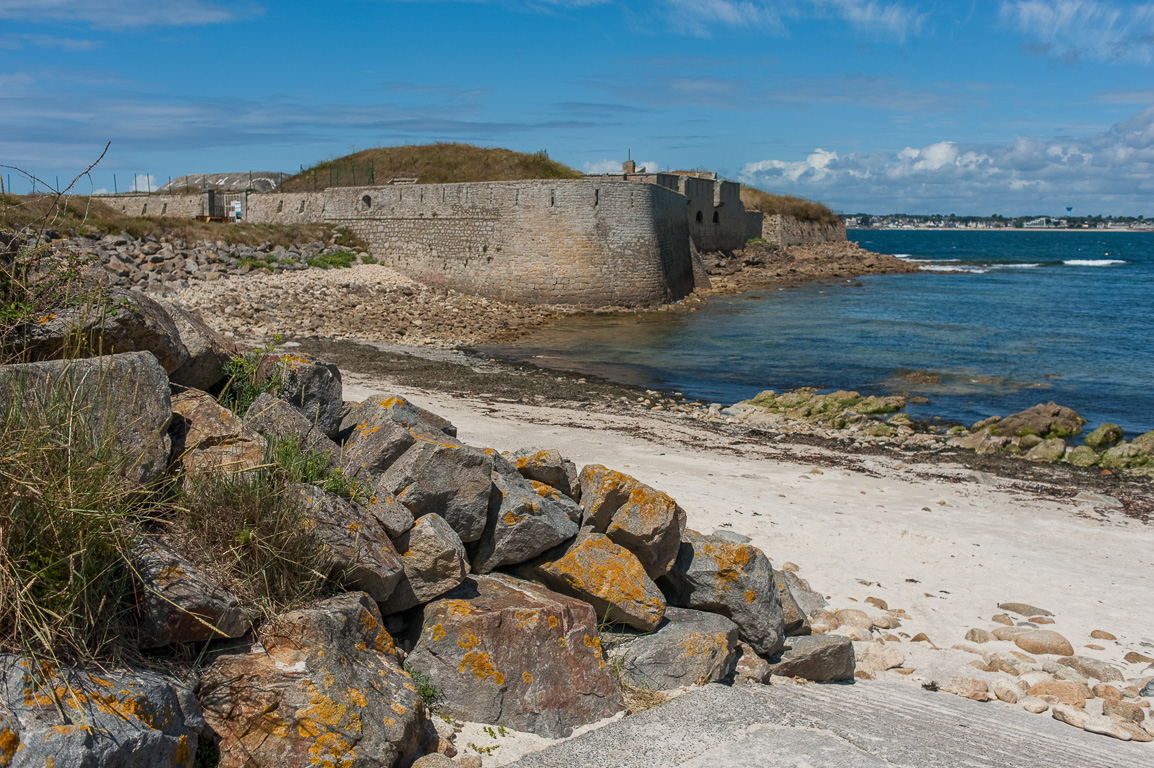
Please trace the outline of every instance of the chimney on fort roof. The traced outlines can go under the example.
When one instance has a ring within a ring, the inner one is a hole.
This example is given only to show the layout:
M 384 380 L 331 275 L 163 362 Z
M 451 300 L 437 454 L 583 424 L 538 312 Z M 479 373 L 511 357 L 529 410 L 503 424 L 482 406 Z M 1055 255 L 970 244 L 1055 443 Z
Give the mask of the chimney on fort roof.
M 623 163 L 623 174 L 631 174 L 636 173 L 636 163 L 630 159 Z

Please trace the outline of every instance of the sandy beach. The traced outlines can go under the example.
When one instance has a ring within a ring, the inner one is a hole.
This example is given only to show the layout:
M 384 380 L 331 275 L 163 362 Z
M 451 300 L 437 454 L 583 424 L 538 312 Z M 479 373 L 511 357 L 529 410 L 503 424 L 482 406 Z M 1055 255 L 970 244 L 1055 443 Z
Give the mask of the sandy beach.
M 922 463 L 900 455 L 855 455 L 712 428 L 697 421 L 665 414 L 593 412 L 581 407 L 533 406 L 396 385 L 386 377 L 359 375 L 354 371 L 345 376 L 345 399 L 358 400 L 377 392 L 397 393 L 453 421 L 465 443 L 506 451 L 526 447 L 556 447 L 579 466 L 595 462 L 621 470 L 671 495 L 687 510 L 689 527 L 706 533 L 721 529 L 748 536 L 779 567 L 789 562 L 830 602 L 829 609 L 857 608 L 875 616 L 901 616 L 900 627 L 855 644 L 858 657 L 880 636 L 902 651 L 902 665 L 877 676 L 918 685 L 942 685 L 957 674 L 990 681 L 999 676 L 973 668 L 985 653 L 1018 651 L 1011 642 L 967 643 L 964 637 L 972 627 L 993 631 L 1000 603 L 1024 602 L 1054 613 L 1052 628 L 1068 639 L 1077 654 L 1113 664 L 1130 680 L 1154 676 L 1154 664 L 1126 662 L 1128 652 L 1154 657 L 1154 568 L 1154 527 L 1124 515 L 1109 497 L 1083 491 L 1081 497 L 1060 498 L 1046 485 L 1010 479 L 948 463 Z M 485 765 L 500 765 L 545 743 L 539 739 L 515 734 L 486 741 L 484 731 L 472 726 L 464 732 L 475 743 L 503 746 Z M 1117 641 L 1091 638 L 1095 629 L 1109 632 Z M 866 598 L 883 600 L 890 610 L 881 611 Z M 1037 668 L 1055 657 L 1035 657 Z M 910 642 L 921 632 L 930 642 Z M 989 707 L 1012 707 L 996 700 Z

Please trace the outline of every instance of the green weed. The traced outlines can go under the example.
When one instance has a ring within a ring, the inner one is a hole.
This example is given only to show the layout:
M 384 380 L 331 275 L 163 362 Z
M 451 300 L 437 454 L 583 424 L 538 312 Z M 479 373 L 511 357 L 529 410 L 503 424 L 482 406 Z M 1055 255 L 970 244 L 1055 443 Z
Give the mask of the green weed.
M 254 401 L 263 393 L 275 393 L 283 381 L 284 369 L 277 363 L 270 372 L 265 365 L 266 358 L 284 338 L 274 334 L 272 341 L 264 346 L 241 355 L 234 356 L 224 367 L 224 373 L 229 377 L 217 398 L 220 405 L 243 418 Z
M 276 466 L 286 482 L 310 484 L 351 500 L 357 500 L 367 495 L 361 483 L 347 476 L 338 468 L 332 466 L 329 457 L 321 453 L 307 449 L 298 437 L 287 435 L 282 437 L 270 439 L 268 444 L 267 463 Z
M 310 267 L 326 269 L 335 268 L 349 268 L 354 264 L 357 258 L 355 254 L 350 251 L 343 250 L 327 254 L 319 254 L 306 260 L 306 262 Z
M 442 698 L 443 694 L 441 690 L 433 684 L 430 676 L 413 667 L 407 661 L 402 668 L 410 675 L 419 695 L 427 710 L 433 711 L 436 705 Z

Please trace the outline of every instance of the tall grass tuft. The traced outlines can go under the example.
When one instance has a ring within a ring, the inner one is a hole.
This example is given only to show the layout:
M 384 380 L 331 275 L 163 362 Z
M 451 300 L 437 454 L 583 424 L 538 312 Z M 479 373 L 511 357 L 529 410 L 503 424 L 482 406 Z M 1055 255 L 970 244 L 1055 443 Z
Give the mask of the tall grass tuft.
M 64 376 L 59 383 L 34 396 L 16 386 L 5 394 L 0 410 L 0 650 L 61 662 L 86 660 L 97 656 L 116 657 L 132 627 L 132 580 L 126 562 L 129 528 L 148 513 L 151 495 L 127 484 L 121 470 L 130 457 L 116 456 L 112 419 L 96 419 L 91 404 L 75 403 Z
M 767 215 L 777 215 L 792 216 L 800 220 L 832 224 L 840 223 L 841 219 L 835 213 L 822 203 L 790 195 L 777 195 L 743 185 L 740 192 L 741 200 L 747 209 L 758 210 Z

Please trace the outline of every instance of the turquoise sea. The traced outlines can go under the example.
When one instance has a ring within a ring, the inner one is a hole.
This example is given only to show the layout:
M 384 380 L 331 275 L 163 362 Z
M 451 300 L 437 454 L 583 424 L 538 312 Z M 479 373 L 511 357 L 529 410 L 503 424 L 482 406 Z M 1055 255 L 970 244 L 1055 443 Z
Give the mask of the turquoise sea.
M 696 312 L 607 315 L 562 319 L 514 345 L 487 349 L 488 353 L 649 387 L 680 392 L 695 399 L 730 404 L 767 389 L 784 390 L 811 385 L 822 390 L 853 389 L 869 394 L 907 393 L 926 397 L 929 403 L 909 405 L 911 416 L 969 424 L 992 414 L 1004 415 L 1049 400 L 1074 408 L 1093 424 L 1111 420 L 1131 435 L 1154 428 L 1154 233 L 1102 232 L 891 231 L 851 230 L 848 237 L 870 250 L 901 256 L 923 266 L 919 274 L 865 277 L 712 299 Z

